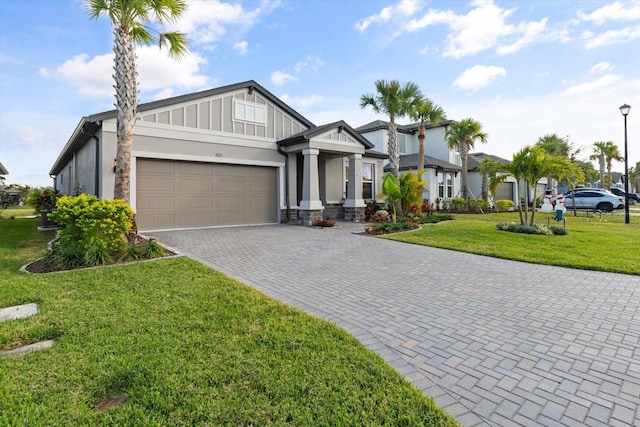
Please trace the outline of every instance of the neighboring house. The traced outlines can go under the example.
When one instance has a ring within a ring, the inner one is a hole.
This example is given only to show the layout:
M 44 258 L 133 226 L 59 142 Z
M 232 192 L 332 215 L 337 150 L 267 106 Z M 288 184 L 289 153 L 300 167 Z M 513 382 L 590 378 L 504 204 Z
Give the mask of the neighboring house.
M 452 121 L 448 120 L 432 126 L 425 125 L 425 156 L 423 160 L 424 172 L 422 178 L 427 184 L 422 198 L 433 204 L 438 199 L 452 198 L 460 195 L 460 180 L 461 162 L 458 153 L 448 147 L 445 136 L 447 128 Z M 412 124 L 408 125 L 397 125 L 398 131 L 398 144 L 400 155 L 399 171 L 402 172 L 410 170 L 417 171 L 420 161 L 417 154 L 419 146 L 418 133 L 419 124 Z M 374 150 L 384 153 L 386 158 L 388 151 L 388 130 L 389 122 L 377 120 L 355 129 L 374 145 Z M 390 171 L 389 166 L 385 165 L 385 172 Z
M 386 155 L 373 150 L 374 145 L 343 121 L 316 126 L 255 81 L 240 83 L 139 105 L 132 150 L 130 202 L 135 211 L 139 231 L 150 230 L 272 223 L 292 221 L 307 225 L 320 218 L 344 218 L 348 220 L 364 219 L 365 196 L 374 200 L 381 191 L 381 173 Z M 83 117 L 51 168 L 55 188 L 65 194 L 80 192 L 107 198 L 113 197 L 116 144 L 116 110 Z
M 485 158 L 504 164 L 510 164 L 509 160 L 501 158 L 497 156 L 484 153 L 470 153 L 468 159 L 468 178 L 470 190 L 474 198 L 483 198 L 482 183 L 482 175 L 479 169 L 482 163 Z M 512 200 L 517 207 L 519 197 L 525 197 L 518 194 L 525 188 L 525 184 L 522 180 L 518 188 L 516 178 L 510 175 L 496 188 L 496 193 L 492 200 L 487 200 L 493 203 L 497 200 Z M 538 198 L 544 195 L 547 187 L 547 178 L 545 177 L 538 180 L 536 192 Z M 533 189 L 530 188 L 528 194 L 528 201 L 530 202 L 533 195 Z

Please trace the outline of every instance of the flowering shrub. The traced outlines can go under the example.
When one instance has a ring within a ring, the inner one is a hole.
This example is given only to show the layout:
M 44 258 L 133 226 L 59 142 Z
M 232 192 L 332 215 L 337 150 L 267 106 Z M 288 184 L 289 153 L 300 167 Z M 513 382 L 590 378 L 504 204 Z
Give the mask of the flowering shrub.
M 58 200 L 57 210 L 48 217 L 59 225 L 58 239 L 54 245 L 52 253 L 57 262 L 68 267 L 103 264 L 121 256 L 126 252 L 127 244 L 126 233 L 131 229 L 134 213 L 131 207 L 122 200 L 99 199 L 92 195 L 83 194 L 78 196 L 63 196 Z
M 35 209 L 36 213 L 44 212 L 51 212 L 56 206 L 57 201 L 61 194 L 57 191 L 49 188 L 43 189 L 34 189 L 30 192 L 27 200 L 27 204 L 31 206 Z

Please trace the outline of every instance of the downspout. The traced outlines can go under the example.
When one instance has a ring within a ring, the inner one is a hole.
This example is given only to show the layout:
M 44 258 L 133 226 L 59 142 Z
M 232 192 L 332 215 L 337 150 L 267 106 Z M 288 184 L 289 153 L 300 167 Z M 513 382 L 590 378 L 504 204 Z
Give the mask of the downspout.
M 99 156 L 99 140 L 94 134 L 90 134 L 84 131 L 84 125 L 81 130 L 81 134 L 83 134 L 89 137 L 94 139 L 96 144 L 95 151 L 95 196 L 99 198 L 100 197 L 99 192 L 99 187 L 100 170 L 99 165 L 100 167 Z
M 285 157 L 285 190 L 286 212 L 286 221 L 289 222 L 291 217 L 290 212 L 289 186 L 289 177 L 288 179 L 289 171 L 289 158 L 288 153 L 283 151 L 279 144 L 277 147 L 277 152 Z

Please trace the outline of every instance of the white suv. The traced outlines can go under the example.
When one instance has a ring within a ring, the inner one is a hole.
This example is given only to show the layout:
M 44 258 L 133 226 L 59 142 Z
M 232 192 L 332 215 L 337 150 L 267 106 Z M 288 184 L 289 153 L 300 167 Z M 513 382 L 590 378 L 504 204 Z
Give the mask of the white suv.
M 624 198 L 617 196 L 605 189 L 601 189 L 581 188 L 569 193 L 565 197 L 565 204 L 567 209 L 573 209 L 575 204 L 575 209 L 582 209 L 599 210 L 605 212 L 609 212 L 615 209 L 624 209 Z

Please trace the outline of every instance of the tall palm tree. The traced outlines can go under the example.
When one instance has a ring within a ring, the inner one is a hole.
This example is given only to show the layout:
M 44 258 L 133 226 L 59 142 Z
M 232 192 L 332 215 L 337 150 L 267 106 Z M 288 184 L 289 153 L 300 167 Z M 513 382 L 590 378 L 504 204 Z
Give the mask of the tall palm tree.
M 376 94 L 369 93 L 361 96 L 360 103 L 361 108 L 371 107 L 375 113 L 383 113 L 389 116 L 388 145 L 388 155 L 391 171 L 399 185 L 399 155 L 396 119 L 408 115 L 413 110 L 422 98 L 422 94 L 418 86 L 412 82 L 408 82 L 403 85 L 397 80 L 385 81 L 387 80 L 379 80 L 375 82 Z M 396 203 L 396 211 L 399 216 L 403 216 L 401 201 Z
M 600 184 L 600 188 L 605 188 L 604 181 L 605 171 L 606 157 L 607 145 L 614 143 L 611 141 L 598 141 L 593 144 L 593 148 L 594 152 L 590 157 L 591 160 L 598 160 L 599 164 Z
M 571 150 L 571 145 L 566 138 L 560 137 L 555 133 L 553 134 L 547 134 L 539 138 L 535 145 L 542 148 L 550 155 L 568 158 Z M 547 178 L 547 188 L 551 190 L 553 187 L 552 183 L 554 175 L 549 175 Z
M 605 159 L 607 168 L 608 182 L 608 189 L 610 189 L 612 184 L 612 175 L 611 171 L 612 167 L 612 161 L 614 160 L 619 161 L 623 161 L 624 159 L 620 152 L 619 148 L 615 143 L 610 142 L 606 147 L 605 152 Z
M 409 114 L 412 119 L 420 122 L 419 127 L 419 133 L 418 137 L 419 143 L 418 160 L 419 164 L 417 166 L 419 179 L 422 180 L 422 176 L 424 172 L 425 141 L 426 137 L 426 133 L 425 124 L 434 125 L 446 119 L 446 114 L 442 107 L 435 104 L 427 98 L 422 98 L 415 107 Z
M 92 19 L 97 19 L 103 14 L 107 15 L 113 27 L 114 39 L 113 47 L 114 53 L 114 75 L 116 94 L 117 141 L 116 170 L 114 189 L 114 198 L 130 202 L 130 185 L 131 151 L 138 104 L 138 91 L 135 46 L 139 44 L 149 45 L 157 41 L 160 47 L 168 46 L 170 57 L 177 58 L 187 52 L 187 39 L 183 33 L 176 32 L 152 33 L 149 25 L 153 21 L 162 24 L 175 21 L 183 14 L 187 6 L 186 0 L 85 0 L 85 4 Z
M 408 115 L 416 106 L 422 98 L 422 94 L 418 86 L 412 82 L 408 82 L 402 85 L 396 80 L 387 81 L 385 80 L 379 80 L 375 82 L 376 94 L 367 93 L 361 96 L 360 103 L 361 108 L 371 107 L 375 113 L 385 113 L 389 118 L 388 143 L 388 154 L 392 174 L 397 178 L 399 175 L 399 156 L 396 119 Z
M 453 122 L 447 130 L 445 136 L 449 148 L 458 150 L 462 161 L 462 197 L 468 201 L 468 153 L 473 148 L 476 141 L 486 144 L 488 135 L 482 131 L 482 125 L 477 121 L 471 118 L 466 118 L 458 122 Z

